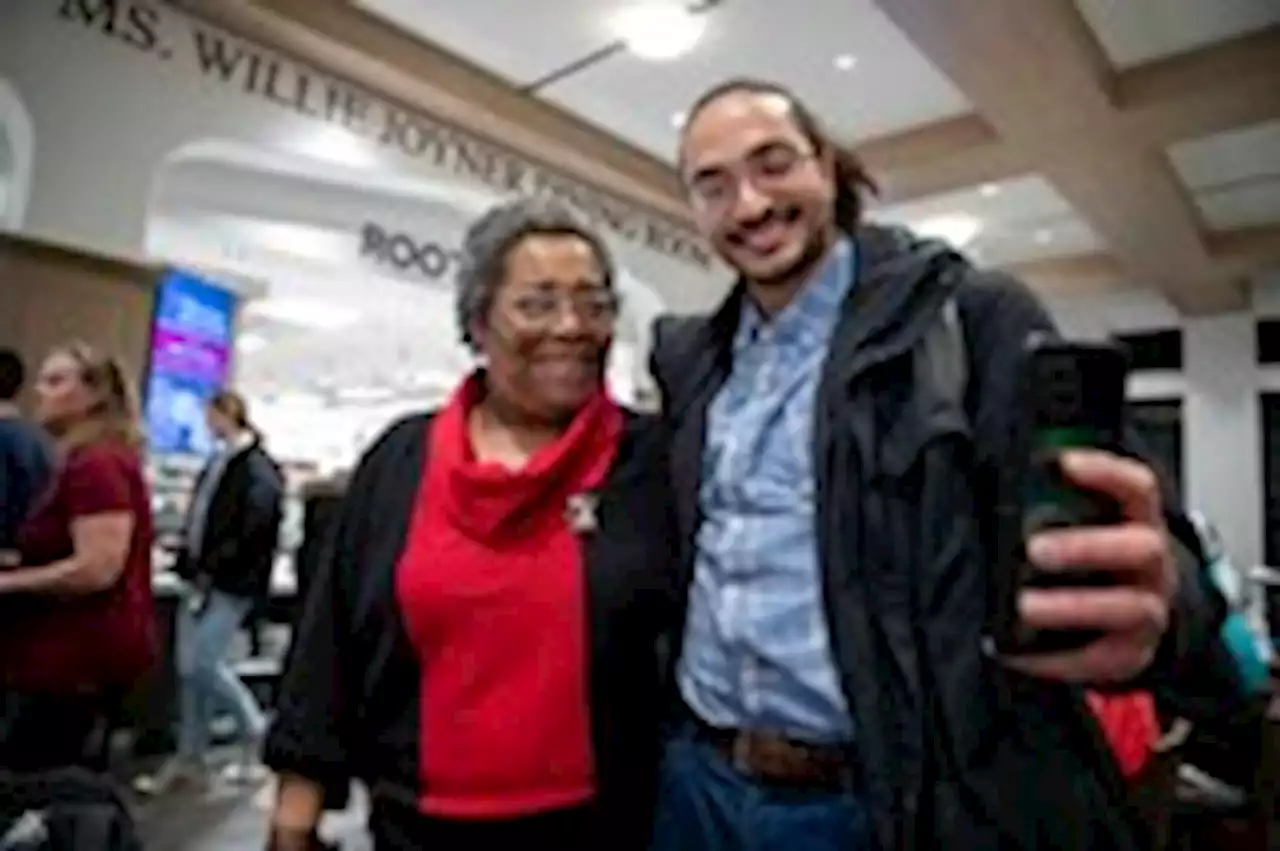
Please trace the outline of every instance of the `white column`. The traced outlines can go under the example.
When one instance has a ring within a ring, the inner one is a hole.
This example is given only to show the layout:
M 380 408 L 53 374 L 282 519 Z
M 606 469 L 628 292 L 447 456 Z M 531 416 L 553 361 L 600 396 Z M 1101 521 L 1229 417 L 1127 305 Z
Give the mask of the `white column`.
M 1246 565 L 1261 563 L 1263 551 L 1262 508 L 1262 470 L 1260 420 L 1255 349 L 1255 316 L 1251 313 L 1238 313 L 1184 321 L 1184 371 L 1187 379 L 1184 403 L 1184 469 L 1188 507 L 1202 511 L 1216 523 L 1233 558 Z

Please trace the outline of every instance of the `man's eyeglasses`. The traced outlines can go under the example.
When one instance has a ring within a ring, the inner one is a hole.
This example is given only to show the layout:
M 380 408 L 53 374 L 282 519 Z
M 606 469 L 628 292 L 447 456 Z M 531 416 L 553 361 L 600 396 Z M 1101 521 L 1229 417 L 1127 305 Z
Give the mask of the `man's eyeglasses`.
M 814 151 L 806 149 L 798 149 L 786 144 L 770 144 L 754 151 L 735 167 L 723 167 L 696 174 L 689 180 L 688 189 L 692 202 L 700 208 L 710 211 L 726 211 L 738 201 L 743 181 L 758 189 L 768 189 L 781 183 L 793 175 L 800 166 L 813 159 Z
M 612 290 L 600 288 L 566 293 L 546 291 L 532 292 L 515 297 L 511 303 L 515 311 L 525 322 L 538 325 L 552 325 L 558 320 L 565 308 L 570 309 L 581 322 L 597 326 L 611 324 L 617 317 L 620 306 L 620 297 Z

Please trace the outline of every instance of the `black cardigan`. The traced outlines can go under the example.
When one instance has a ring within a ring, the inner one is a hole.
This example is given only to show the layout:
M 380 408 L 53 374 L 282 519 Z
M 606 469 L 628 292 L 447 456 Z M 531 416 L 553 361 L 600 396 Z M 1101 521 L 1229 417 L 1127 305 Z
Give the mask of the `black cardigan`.
M 369 784 L 375 795 L 411 805 L 419 796 L 419 661 L 408 642 L 395 599 L 394 576 L 426 465 L 431 416 L 418 415 L 399 422 L 379 439 L 357 467 L 309 596 L 286 666 L 274 724 L 266 741 L 265 762 L 277 771 L 294 773 L 333 788 L 356 776 Z M 643 849 L 647 842 L 660 744 L 658 728 L 664 697 L 657 638 L 675 622 L 674 583 L 677 553 L 661 445 L 652 419 L 629 415 L 613 468 L 598 494 L 597 531 L 582 535 L 588 607 L 590 715 L 599 794 L 612 847 Z

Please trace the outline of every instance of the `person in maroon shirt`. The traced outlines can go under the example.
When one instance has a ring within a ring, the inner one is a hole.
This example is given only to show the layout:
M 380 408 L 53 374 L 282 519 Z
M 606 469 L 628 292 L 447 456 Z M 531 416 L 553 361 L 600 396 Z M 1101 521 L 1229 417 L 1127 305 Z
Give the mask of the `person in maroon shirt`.
M 411 417 L 392 427 L 360 462 L 346 494 L 328 555 L 318 570 L 287 666 L 264 758 L 282 777 L 271 832 L 274 849 L 313 848 L 325 793 L 357 776 L 373 790 L 371 825 L 376 851 L 544 846 L 565 851 L 639 851 L 647 846 L 655 782 L 658 725 L 663 699 L 657 636 L 673 620 L 676 553 L 659 438 L 646 418 L 622 410 L 604 390 L 605 366 L 619 308 L 612 265 L 601 242 L 559 207 L 524 200 L 497 208 L 473 225 L 464 243 L 457 306 L 463 338 L 485 361 L 438 412 Z
M 148 668 L 153 656 L 153 605 L 151 593 L 151 526 L 149 498 L 140 460 L 141 436 L 137 405 L 125 374 L 118 362 L 83 344 L 69 344 L 54 351 L 45 361 L 36 385 L 39 419 L 55 439 L 58 456 L 54 480 L 17 532 L 17 554 L 0 577 L 0 768 L 28 771 L 82 763 L 89 738 L 108 700 L 135 684 Z

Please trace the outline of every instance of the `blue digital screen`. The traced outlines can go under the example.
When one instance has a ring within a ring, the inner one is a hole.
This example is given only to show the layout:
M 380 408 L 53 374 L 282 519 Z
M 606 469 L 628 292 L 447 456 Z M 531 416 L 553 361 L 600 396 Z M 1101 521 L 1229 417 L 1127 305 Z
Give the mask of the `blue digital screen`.
M 169 270 L 160 284 L 154 317 L 145 406 L 145 418 L 150 450 L 154 454 L 209 455 L 215 443 L 207 427 L 205 412 L 208 400 L 227 382 L 234 335 L 235 295 L 197 276 L 180 270 Z

